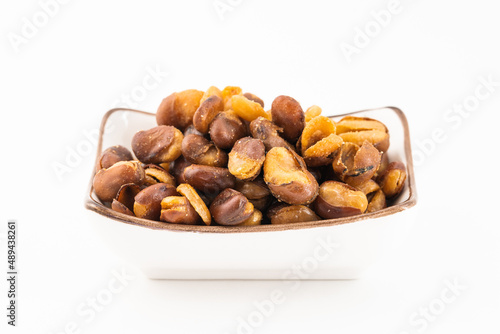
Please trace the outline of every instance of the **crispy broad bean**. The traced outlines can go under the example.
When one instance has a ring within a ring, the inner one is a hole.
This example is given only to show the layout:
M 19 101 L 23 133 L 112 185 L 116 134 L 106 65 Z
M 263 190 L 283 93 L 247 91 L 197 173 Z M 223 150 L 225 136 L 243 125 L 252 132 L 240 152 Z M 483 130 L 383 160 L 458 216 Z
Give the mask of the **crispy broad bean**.
M 391 198 L 395 197 L 400 194 L 404 186 L 407 175 L 405 166 L 402 162 L 399 161 L 395 162 L 391 162 L 387 167 L 384 173 L 380 177 L 379 184 L 386 197 Z
M 253 137 L 261 140 L 264 144 L 267 152 L 268 151 L 275 147 L 286 147 L 294 151 L 294 147 L 278 134 L 282 131 L 282 129 L 269 120 L 263 117 L 259 117 L 250 123 L 250 131 Z
M 196 211 L 187 198 L 183 196 L 169 196 L 164 198 L 161 202 L 161 211 L 160 220 L 165 222 L 172 223 L 191 225 L 195 225 L 201 222 L 201 218 Z
M 133 160 L 132 153 L 125 147 L 120 145 L 116 145 L 108 148 L 102 152 L 98 160 L 97 165 L 97 170 L 104 168 L 108 168 L 117 162 L 122 161 L 128 161 Z
M 224 167 L 227 165 L 228 157 L 227 153 L 214 145 L 214 144 L 204 137 L 196 134 L 190 134 L 185 136 L 182 142 L 181 147 L 182 155 L 191 163 L 211 166 L 220 167 Z
M 320 219 L 313 210 L 306 206 L 302 205 L 288 205 L 279 208 L 272 213 L 270 217 L 271 221 L 271 224 L 282 224 L 302 222 L 315 221 Z
M 273 101 L 271 109 L 272 121 L 279 127 L 283 129 L 283 137 L 287 140 L 293 143 L 300 137 L 305 125 L 305 114 L 299 103 L 291 97 L 282 95 L 279 96 Z
M 265 159 L 265 147 L 261 140 L 250 137 L 245 137 L 238 140 L 234 145 L 229 155 L 228 166 L 229 172 L 237 178 L 241 180 L 253 180 L 259 175 Z
M 144 131 L 137 132 L 132 139 L 132 149 L 137 158 L 142 162 L 146 164 L 157 164 L 169 162 L 176 160 L 181 154 L 181 145 L 184 137 L 181 131 L 172 126 L 161 125 Z
M 185 182 L 193 186 L 193 187 L 209 196 L 216 194 L 227 188 L 234 188 L 235 184 L 235 177 L 231 174 L 227 168 L 215 167 L 203 165 L 192 164 L 184 169 L 183 174 L 183 178 Z
M 233 189 L 227 188 L 216 197 L 210 206 L 210 211 L 215 221 L 216 222 L 221 225 L 231 226 L 240 224 L 246 221 L 253 214 L 254 210 L 253 204 L 249 202 L 247 198 L 241 193 Z
M 244 137 L 248 135 L 248 130 L 246 126 L 241 119 L 237 116 L 231 111 L 225 111 L 217 115 L 211 123 L 209 129 L 210 137 L 216 146 L 222 149 L 228 149 L 232 148 L 235 142 L 239 139 Z
M 212 95 L 203 102 L 196 111 L 193 116 L 193 126 L 200 132 L 204 134 L 208 133 L 210 123 L 212 122 L 216 115 L 224 110 L 224 104 L 222 99 L 216 95 Z
M 313 205 L 316 213 L 324 219 L 328 219 L 344 217 L 356 215 L 364 213 L 368 205 L 368 202 L 365 194 L 361 191 L 347 184 L 336 181 L 325 181 L 319 188 L 319 193 Z
M 178 194 L 175 187 L 171 185 L 162 183 L 157 183 L 159 184 L 152 185 L 142 190 L 135 196 L 135 200 L 133 209 L 135 216 L 146 219 L 155 220 L 160 220 L 161 207 L 161 203 L 162 199 L 169 196 L 174 196 Z
M 373 177 L 377 171 L 379 167 L 381 159 L 381 154 L 370 142 L 366 141 L 360 146 L 349 142 L 343 143 L 333 162 L 333 169 L 339 179 L 353 186 L 357 186 L 367 181 Z
M 376 148 L 380 151 L 385 153 L 388 149 L 390 144 L 390 136 L 387 127 L 382 122 L 369 118 L 364 117 L 346 116 L 337 123 L 337 133 L 345 142 L 351 142 L 360 146 L 366 141 L 370 142 Z
M 100 200 L 104 202 L 112 202 L 120 189 L 123 185 L 132 183 L 140 186 L 144 184 L 145 180 L 145 172 L 139 161 L 120 161 L 110 167 L 99 170 L 94 177 L 93 182 L 93 188 L 95 193 Z
M 204 94 L 204 92 L 198 90 L 191 89 L 174 93 L 164 99 L 161 103 L 156 113 L 157 125 L 170 125 L 176 127 L 182 131 L 192 123 L 194 114 L 200 105 L 200 101 Z
M 318 184 L 313 175 L 309 172 L 303 159 L 292 150 L 284 147 L 274 147 L 267 153 L 264 165 L 264 179 L 273 195 L 279 200 L 291 204 L 309 204 L 315 199 L 318 193 Z

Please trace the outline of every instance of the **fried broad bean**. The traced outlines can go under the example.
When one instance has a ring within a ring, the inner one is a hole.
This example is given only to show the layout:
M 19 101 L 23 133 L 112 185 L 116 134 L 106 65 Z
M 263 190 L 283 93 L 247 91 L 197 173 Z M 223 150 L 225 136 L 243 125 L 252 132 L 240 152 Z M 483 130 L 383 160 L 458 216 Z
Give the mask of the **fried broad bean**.
M 174 177 L 164 169 L 161 167 L 153 164 L 149 164 L 144 166 L 145 176 L 145 183 L 147 186 L 152 185 L 159 183 L 164 183 L 169 184 L 176 187 L 176 182 Z
M 171 196 L 178 195 L 175 187 L 169 184 L 157 183 L 159 184 L 152 185 L 140 191 L 135 197 L 135 201 L 133 209 L 134 213 L 137 217 L 146 219 L 155 220 L 159 221 L 161 210 L 161 203 L 162 199 L 166 197 Z
M 324 219 L 330 219 L 357 215 L 365 212 L 368 205 L 368 202 L 365 194 L 361 191 L 347 184 L 336 181 L 325 181 L 319 188 L 319 193 L 313 205 L 316 213 Z
M 294 150 L 293 146 L 278 134 L 282 131 L 282 129 L 269 120 L 263 117 L 259 117 L 250 123 L 250 131 L 253 137 L 261 140 L 264 144 L 267 152 L 274 147 L 285 147 Z
M 351 142 L 360 146 L 366 141 L 370 142 L 373 145 L 380 151 L 384 152 L 388 150 L 390 142 L 390 138 L 387 127 L 382 122 L 369 118 L 364 117 L 346 116 L 337 123 L 337 128 L 336 132 L 345 142 Z
M 261 140 L 250 137 L 244 137 L 236 142 L 229 154 L 228 168 L 230 173 L 240 180 L 252 180 L 258 176 L 265 159 L 265 147 Z
M 320 218 L 315 214 L 313 210 L 306 206 L 302 205 L 288 205 L 280 208 L 271 214 L 270 220 L 271 218 L 271 224 L 281 224 L 303 222 L 320 220 Z
M 364 193 L 367 196 L 368 204 L 366 211 L 368 213 L 377 211 L 386 207 L 386 200 L 385 195 L 378 184 L 372 179 L 371 179 L 355 187 Z
M 247 93 L 249 92 L 243 94 L 243 96 L 249 100 L 260 104 L 263 109 L 264 107 L 264 101 L 257 96 L 251 93 Z
M 319 106 L 313 105 L 306 110 L 305 115 L 305 121 L 306 123 L 313 119 L 313 118 L 318 116 L 321 115 L 322 110 Z
M 216 146 L 222 149 L 228 149 L 232 148 L 236 141 L 241 138 L 247 136 L 248 132 L 247 128 L 240 118 L 231 111 L 224 111 L 226 112 L 219 113 L 210 124 L 209 131 L 211 140 L 213 141 Z
M 203 222 L 207 225 L 211 225 L 211 215 L 209 210 L 207 206 L 204 201 L 195 189 L 189 184 L 183 183 L 185 184 L 181 184 L 177 187 L 177 191 L 182 195 L 187 198 L 189 202 L 201 218 Z
M 305 125 L 305 114 L 299 103 L 291 97 L 282 95 L 279 96 L 273 101 L 271 109 L 272 121 L 279 127 L 283 128 L 283 137 L 287 140 L 293 143 L 299 138 Z
M 372 144 L 365 140 L 361 147 L 355 144 L 348 142 L 344 143 L 334 159 L 333 164 L 333 169 L 339 179 L 353 186 L 359 185 L 371 179 L 375 174 L 380 164 L 381 154 Z
M 366 212 L 369 213 L 378 211 L 384 208 L 387 206 L 386 199 L 385 195 L 381 189 L 379 189 L 379 190 L 371 194 L 368 198 L 369 203 L 368 204 Z
M 199 107 L 196 111 L 193 116 L 193 124 L 196 129 L 200 132 L 204 134 L 208 133 L 210 123 L 212 122 L 216 115 L 224 110 L 224 104 L 222 98 L 214 95 L 206 99 Z
M 233 189 L 227 188 L 216 197 L 210 206 L 210 212 L 217 223 L 221 225 L 231 226 L 240 224 L 249 218 L 250 218 L 254 210 L 253 204 L 249 202 L 247 198 L 241 193 Z
M 386 197 L 390 198 L 395 197 L 400 194 L 404 186 L 407 177 L 405 165 L 402 162 L 398 161 L 396 162 L 391 162 L 387 167 L 386 171 L 380 177 L 378 182 L 380 186 Z
M 240 87 L 234 86 L 227 86 L 221 91 L 224 104 L 224 110 L 228 110 L 232 109 L 232 103 L 231 99 L 233 96 L 242 95 L 242 90 Z
M 251 101 L 242 95 L 235 95 L 231 97 L 231 108 L 237 116 L 249 122 L 254 120 L 259 117 L 269 118 L 269 116 L 258 102 Z
M 264 165 L 264 180 L 272 193 L 278 200 L 291 204 L 309 204 L 315 199 L 318 193 L 318 183 L 312 174 L 307 170 L 307 166 L 302 158 L 292 150 L 282 147 L 274 147 L 267 153 Z
M 372 179 L 367 180 L 367 181 L 356 186 L 357 189 L 363 192 L 367 196 L 379 190 L 380 190 L 380 186 Z
M 137 158 L 142 162 L 146 164 L 157 164 L 174 161 L 181 155 L 181 145 L 184 137 L 181 131 L 172 126 L 161 125 L 144 131 L 137 132 L 132 139 L 132 149 Z
M 203 95 L 200 101 L 200 104 L 202 104 L 205 100 L 214 95 L 220 98 L 224 101 L 224 98 L 221 90 L 215 86 L 212 86 L 208 88 Z
M 262 221 L 263 215 L 261 211 L 255 208 L 251 216 L 247 219 L 241 223 L 236 226 L 254 226 L 261 225 Z
M 200 101 L 204 94 L 204 92 L 198 90 L 191 89 L 174 93 L 162 100 L 161 104 L 158 108 L 156 115 L 157 125 L 170 125 L 182 130 L 183 130 L 192 123 L 193 117 L 194 114 L 200 105 Z
M 145 180 L 145 174 L 142 165 L 137 161 L 120 161 L 111 166 L 111 167 L 99 170 L 94 177 L 93 182 L 93 188 L 98 198 L 104 202 L 111 202 L 115 197 L 122 186 L 131 183 L 139 186 L 143 184 Z
M 192 164 L 184 169 L 183 178 L 186 182 L 198 190 L 208 195 L 212 195 L 218 193 L 226 188 L 234 188 L 235 184 L 235 177 L 231 174 L 227 168 L 214 167 L 203 165 Z
M 228 158 L 227 153 L 218 148 L 211 142 L 202 136 L 194 134 L 190 134 L 185 136 L 182 142 L 181 148 L 182 154 L 188 161 L 195 164 L 199 164 L 218 167 L 222 167 L 227 165 Z
M 172 223 L 191 225 L 195 225 L 201 222 L 201 218 L 196 211 L 187 198 L 183 196 L 170 196 L 164 198 L 161 202 L 161 211 L 160 220 L 165 222 Z
M 108 148 L 102 152 L 98 160 L 97 165 L 97 170 L 104 168 L 108 168 L 117 162 L 122 161 L 128 161 L 133 160 L 132 153 L 125 147 L 120 145 L 116 145 Z
M 343 141 L 340 137 L 335 134 L 336 129 L 333 121 L 327 117 L 323 116 L 317 116 L 306 123 L 306 125 L 298 142 L 303 157 L 307 165 L 311 167 L 314 167 L 326 165 L 333 161 L 333 156 L 342 145 Z
M 135 200 L 135 196 L 141 191 L 141 187 L 135 184 L 131 183 L 132 184 L 126 184 L 121 187 L 112 203 L 111 208 L 116 211 L 129 215 L 134 216 L 133 209 L 134 204 Z
M 261 211 L 266 209 L 270 203 L 272 198 L 271 193 L 268 187 L 262 178 L 259 177 L 251 181 L 237 181 L 234 189 L 240 192 L 247 197 L 249 201 L 253 204 L 255 208 Z

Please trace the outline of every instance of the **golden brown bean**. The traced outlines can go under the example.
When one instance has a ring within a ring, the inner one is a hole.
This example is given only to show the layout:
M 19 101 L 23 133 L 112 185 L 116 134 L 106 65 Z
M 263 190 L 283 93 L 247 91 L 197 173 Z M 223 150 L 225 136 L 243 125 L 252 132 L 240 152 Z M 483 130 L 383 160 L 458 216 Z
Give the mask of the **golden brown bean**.
M 267 152 L 274 147 L 286 147 L 292 150 L 295 148 L 288 142 L 284 138 L 280 137 L 279 133 L 283 130 L 270 121 L 262 117 L 259 117 L 250 123 L 250 131 L 253 137 L 261 140 L 264 144 Z
M 371 179 L 375 174 L 379 167 L 381 158 L 381 154 L 372 144 L 367 141 L 365 141 L 361 147 L 355 144 L 348 142 L 344 143 L 333 161 L 333 169 L 339 179 L 353 186 L 357 186 Z
M 263 216 L 261 211 L 257 209 L 254 208 L 254 210 L 251 216 L 247 219 L 241 223 L 236 226 L 254 226 L 261 225 Z
M 133 210 L 135 215 L 140 218 L 148 219 L 153 220 L 159 220 L 161 211 L 161 203 L 162 199 L 169 196 L 174 196 L 178 194 L 175 187 L 171 185 L 160 183 L 153 185 L 148 187 L 142 190 L 135 196 L 135 201 Z
M 142 162 L 146 164 L 157 164 L 174 161 L 181 155 L 181 144 L 184 136 L 176 127 L 162 125 L 144 131 L 140 131 L 135 134 L 132 140 L 132 149 L 137 158 Z
M 209 132 L 212 140 L 216 146 L 222 149 L 228 149 L 232 148 L 235 142 L 239 139 L 245 137 L 248 133 L 247 128 L 240 118 L 236 116 L 233 112 L 227 111 L 218 114 L 211 123 Z
M 97 170 L 104 168 L 108 168 L 117 162 L 122 161 L 128 161 L 133 160 L 132 153 L 126 148 L 120 145 L 116 145 L 108 148 L 102 152 L 98 160 L 97 166 Z
M 391 198 L 395 197 L 400 194 L 404 187 L 407 175 L 405 165 L 401 162 L 391 162 L 388 166 L 384 174 L 380 176 L 379 183 L 380 186 L 387 198 Z
M 210 211 L 215 221 L 219 224 L 229 226 L 241 224 L 251 216 L 254 211 L 254 207 L 243 194 L 233 189 L 228 188 L 221 192 L 214 200 L 210 206 Z
M 309 172 L 303 159 L 292 150 L 282 147 L 275 147 L 268 152 L 264 164 L 264 179 L 273 195 L 279 200 L 291 204 L 309 204 L 314 200 L 318 193 L 318 184 L 313 175 Z
M 265 147 L 261 140 L 250 137 L 244 137 L 236 142 L 229 154 L 228 167 L 230 173 L 240 180 L 252 180 L 259 175 L 265 159 Z
M 93 181 L 93 188 L 98 198 L 104 202 L 111 202 L 115 197 L 122 186 L 131 183 L 141 186 L 145 180 L 145 174 L 142 165 L 137 161 L 120 161 L 108 168 L 99 170 L 96 174 Z
M 177 191 L 182 195 L 187 198 L 189 202 L 201 218 L 206 225 L 211 225 L 211 217 L 210 212 L 208 208 L 203 200 L 194 188 L 189 184 L 184 183 L 177 186 Z
M 182 154 L 190 163 L 219 167 L 226 167 L 228 159 L 227 153 L 218 148 L 211 142 L 202 136 L 191 134 L 185 136 L 182 142 L 181 148 Z
M 164 183 L 169 184 L 176 187 L 176 182 L 174 177 L 168 173 L 165 169 L 162 168 L 157 165 L 151 164 L 147 164 L 149 165 L 144 166 L 145 174 L 145 183 L 147 186 L 159 183 Z
M 162 100 L 156 114 L 157 125 L 171 125 L 183 131 L 188 126 L 192 124 L 193 116 L 200 104 L 200 101 L 204 93 L 201 91 L 191 89 L 174 93 Z
M 387 128 L 383 123 L 373 119 L 364 117 L 346 116 L 337 123 L 337 133 L 344 141 L 353 143 L 360 146 L 366 141 L 367 141 L 374 145 L 379 151 L 384 152 L 388 150 L 390 142 L 390 137 Z
M 353 187 L 341 182 L 333 181 L 326 181 L 320 186 L 318 195 L 314 203 L 315 213 L 325 219 L 330 219 L 357 215 L 365 212 L 368 202 L 365 194 Z
M 289 206 L 285 206 L 280 208 L 273 213 L 270 218 L 271 220 L 271 224 L 282 224 L 304 222 L 320 220 L 320 218 L 315 214 L 313 210 L 306 206 L 300 205 L 291 205 Z
M 184 180 L 198 190 L 210 196 L 218 193 L 226 188 L 234 188 L 235 184 L 235 177 L 225 168 L 215 167 L 203 165 L 192 164 L 184 169 L 183 176 Z
M 222 98 L 214 95 L 205 100 L 199 107 L 194 114 L 193 119 L 193 124 L 196 129 L 200 132 L 204 134 L 208 133 L 210 123 L 212 122 L 216 115 L 224 110 L 224 104 Z
M 340 148 L 343 142 L 342 138 L 341 138 L 335 134 L 335 123 L 327 117 L 323 116 L 318 116 L 307 122 L 305 127 L 299 140 L 301 152 L 306 164 L 311 167 L 314 167 L 326 165 L 332 162 L 334 155 Z
M 305 124 L 305 114 L 299 103 L 294 99 L 288 96 L 280 95 L 273 101 L 271 111 L 273 123 L 282 128 L 283 130 L 283 137 L 294 144 L 301 134 Z
M 251 93 L 244 93 L 243 96 L 249 100 L 260 104 L 263 109 L 264 107 L 264 101 L 257 96 Z
M 163 199 L 161 203 L 161 213 L 160 220 L 165 222 L 172 223 L 192 225 L 195 225 L 201 222 L 201 218 L 189 201 L 186 197 L 182 196 L 170 196 Z

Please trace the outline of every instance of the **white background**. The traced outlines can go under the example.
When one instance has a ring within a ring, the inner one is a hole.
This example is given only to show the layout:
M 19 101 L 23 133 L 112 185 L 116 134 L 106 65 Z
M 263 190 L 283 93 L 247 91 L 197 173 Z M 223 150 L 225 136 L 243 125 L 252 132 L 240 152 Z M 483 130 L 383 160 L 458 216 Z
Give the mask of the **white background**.
M 63 333 L 75 323 L 79 333 L 236 333 L 239 319 L 246 319 L 256 308 L 254 303 L 268 298 L 270 291 L 284 287 L 281 281 L 220 281 L 216 282 L 150 281 L 107 249 L 83 217 L 83 200 L 94 160 L 95 144 L 61 176 L 53 166 L 66 163 L 71 151 L 89 147 L 86 134 L 96 130 L 104 113 L 121 102 L 122 95 L 136 92 L 136 99 L 124 104 L 153 113 L 164 96 L 188 88 L 206 89 L 211 85 L 237 85 L 262 97 L 269 106 L 275 96 L 283 94 L 295 97 L 305 107 L 316 103 L 329 115 L 389 105 L 400 107 L 408 116 L 414 149 L 417 153 L 418 219 L 410 236 L 397 252 L 377 263 L 358 281 L 303 282 L 297 291 L 288 293 L 285 299 L 254 333 L 439 333 L 500 332 L 500 229 L 498 215 L 498 147 L 500 92 L 499 4 L 490 0 L 458 1 L 402 0 L 386 26 L 377 31 L 372 11 L 387 10 L 390 1 L 299 1 L 221 0 L 232 8 L 220 16 L 214 8 L 214 0 L 192 1 L 72 1 L 49 8 L 53 14 L 47 19 L 38 0 L 2 2 L 0 9 L 0 110 L 1 162 L 0 215 L 2 240 L 0 260 L 5 263 L 5 228 L 8 218 L 19 221 L 19 294 L 18 327 L 8 333 Z M 124 270 L 135 277 L 90 321 L 77 313 L 77 307 L 107 287 L 115 271 Z M 455 299 L 423 326 L 412 323 L 409 318 L 439 300 L 448 280 L 462 285 Z M 358 31 L 371 28 L 369 42 L 348 60 L 341 51 L 342 42 L 353 45 Z M 148 69 L 163 72 L 154 88 L 137 97 Z M 486 98 L 474 98 L 482 78 L 496 82 Z M 0 280 L 1 309 L 7 304 L 5 279 Z M 463 116 L 453 113 L 453 106 L 471 102 Z M 1 333 L 8 326 L 2 310 Z M 433 133 L 440 133 L 438 142 L 430 143 Z M 17 46 L 10 41 L 14 38 L 26 38 Z M 37 30 L 25 28 L 33 21 Z

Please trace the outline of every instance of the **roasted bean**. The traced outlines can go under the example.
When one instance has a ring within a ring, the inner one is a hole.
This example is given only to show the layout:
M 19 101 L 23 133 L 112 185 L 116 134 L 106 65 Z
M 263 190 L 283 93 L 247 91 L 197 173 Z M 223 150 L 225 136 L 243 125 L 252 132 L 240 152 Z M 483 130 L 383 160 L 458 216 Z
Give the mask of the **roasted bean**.
M 171 125 L 183 131 L 188 126 L 192 124 L 193 116 L 200 104 L 200 101 L 204 94 L 202 91 L 201 91 L 191 89 L 180 92 L 171 94 L 162 101 L 157 111 L 156 115 L 157 125 Z
M 309 172 L 303 159 L 292 150 L 282 147 L 275 147 L 268 152 L 264 164 L 264 179 L 273 195 L 279 200 L 291 204 L 309 204 L 315 199 L 318 193 L 318 184 L 313 175 Z
M 283 137 L 287 140 L 293 143 L 300 137 L 305 125 L 305 115 L 299 103 L 294 99 L 288 96 L 280 95 L 273 101 L 271 110 L 272 120 L 277 126 L 283 128 Z
M 210 206 L 210 211 L 215 221 L 219 224 L 229 226 L 241 224 L 250 217 L 254 211 L 254 207 L 243 194 L 233 189 L 228 188 L 221 192 L 214 200 Z
M 161 125 L 145 131 L 140 131 L 135 134 L 132 140 L 132 149 L 137 158 L 142 162 L 146 164 L 157 164 L 174 161 L 181 155 L 181 144 L 184 136 L 176 127 Z
M 250 137 L 244 137 L 236 142 L 229 154 L 228 167 L 230 173 L 240 180 L 251 180 L 255 178 L 259 175 L 265 159 L 265 147 L 261 140 Z
M 174 196 L 178 194 L 175 187 L 171 185 L 160 183 L 153 185 L 148 187 L 142 190 L 135 196 L 134 211 L 135 215 L 140 218 L 148 219 L 153 220 L 159 220 L 161 211 L 161 203 L 162 199 L 169 196 Z
M 122 186 L 126 184 L 132 183 L 140 186 L 145 182 L 145 176 L 144 169 L 138 161 L 120 161 L 108 168 L 99 170 L 96 174 L 93 180 L 93 188 L 98 198 L 104 202 L 111 202 L 115 197 Z
M 318 195 L 313 205 L 316 213 L 324 219 L 328 219 L 344 217 L 360 214 L 365 212 L 368 202 L 365 194 L 357 189 L 344 183 L 335 181 L 326 181 L 320 186 Z
M 190 163 L 219 167 L 226 167 L 228 159 L 227 153 L 223 151 L 201 135 L 190 134 L 185 136 L 181 146 L 182 154 Z

